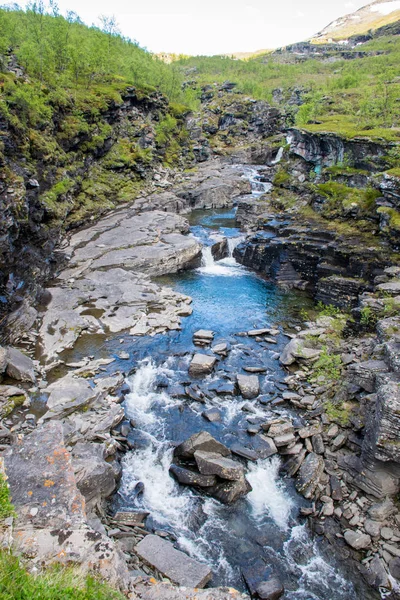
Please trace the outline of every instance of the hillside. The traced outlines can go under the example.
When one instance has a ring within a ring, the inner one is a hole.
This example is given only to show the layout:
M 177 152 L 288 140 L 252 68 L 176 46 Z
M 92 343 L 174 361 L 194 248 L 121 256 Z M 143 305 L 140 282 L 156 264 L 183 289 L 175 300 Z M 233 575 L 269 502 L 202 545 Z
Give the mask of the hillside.
M 326 43 L 331 41 L 346 40 L 350 37 L 356 35 L 365 34 L 371 30 L 375 30 L 379 28 L 399 20 L 400 18 L 400 4 L 399 0 L 375 0 L 375 1 L 363 7 L 355 12 L 344 16 L 331 23 L 311 39 L 312 43 Z

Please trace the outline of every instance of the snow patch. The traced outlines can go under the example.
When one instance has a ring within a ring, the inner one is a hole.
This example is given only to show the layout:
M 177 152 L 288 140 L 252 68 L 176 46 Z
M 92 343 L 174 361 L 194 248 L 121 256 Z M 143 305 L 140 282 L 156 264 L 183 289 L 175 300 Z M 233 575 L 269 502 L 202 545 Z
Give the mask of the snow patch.
M 400 9 L 400 0 L 393 0 L 391 1 L 385 2 L 371 6 L 370 8 L 372 12 L 378 12 L 383 15 L 389 15 L 390 13 Z

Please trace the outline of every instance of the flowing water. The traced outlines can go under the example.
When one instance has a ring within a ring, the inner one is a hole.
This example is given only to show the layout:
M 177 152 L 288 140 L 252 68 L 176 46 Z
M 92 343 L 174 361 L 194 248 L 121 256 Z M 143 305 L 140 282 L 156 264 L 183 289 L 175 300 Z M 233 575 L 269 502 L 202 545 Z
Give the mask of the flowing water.
M 241 233 L 235 227 L 235 209 L 220 211 L 197 211 L 191 215 L 192 233 L 204 244 L 202 265 L 197 270 L 159 279 L 164 283 L 193 297 L 193 315 L 183 321 L 182 331 L 138 340 L 128 348 L 137 363 L 135 372 L 128 380 L 130 389 L 125 402 L 126 414 L 136 424 L 129 437 L 135 448 L 124 457 L 121 486 L 114 502 L 114 508 L 145 509 L 150 512 L 147 527 L 167 531 L 180 549 L 212 566 L 214 575 L 211 585 L 229 585 L 245 591 L 241 570 L 258 559 L 273 567 L 281 577 L 286 589 L 285 598 L 307 600 L 347 600 L 351 598 L 374 598 L 373 592 L 365 591 L 361 581 L 311 537 L 307 525 L 298 520 L 299 507 L 308 503 L 296 493 L 293 481 L 280 475 L 280 458 L 276 456 L 248 464 L 248 476 L 252 492 L 231 506 L 226 506 L 189 488 L 179 485 L 169 474 L 174 445 L 204 429 L 229 446 L 234 440 L 257 449 L 257 444 L 247 432 L 248 422 L 261 422 L 271 416 L 270 408 L 254 403 L 250 413 L 246 402 L 236 396 L 216 396 L 212 391 L 216 383 L 233 381 L 244 366 L 261 365 L 267 370 L 260 378 L 263 394 L 272 398 L 285 375 L 278 364 L 277 353 L 288 340 L 281 332 L 277 338 L 277 345 L 257 343 L 253 338 L 236 335 L 253 328 L 290 326 L 308 299 L 297 292 L 284 292 L 238 264 L 231 255 Z M 189 400 L 178 391 L 190 382 L 188 367 L 195 348 L 192 343 L 193 333 L 201 328 L 214 330 L 215 342 L 226 341 L 231 349 L 228 357 L 220 362 L 214 373 L 201 382 L 202 389 L 209 392 L 204 404 Z M 222 236 L 228 238 L 229 256 L 215 263 L 210 246 Z M 261 182 L 255 169 L 248 169 L 247 175 L 252 181 L 255 197 L 266 191 L 268 185 Z M 210 423 L 201 415 L 204 410 L 216 407 L 221 411 L 221 422 Z M 132 500 L 134 488 L 139 481 L 144 482 L 144 494 Z M 277 407 L 272 414 L 288 414 L 286 409 Z M 291 417 L 301 423 L 301 418 L 292 413 Z

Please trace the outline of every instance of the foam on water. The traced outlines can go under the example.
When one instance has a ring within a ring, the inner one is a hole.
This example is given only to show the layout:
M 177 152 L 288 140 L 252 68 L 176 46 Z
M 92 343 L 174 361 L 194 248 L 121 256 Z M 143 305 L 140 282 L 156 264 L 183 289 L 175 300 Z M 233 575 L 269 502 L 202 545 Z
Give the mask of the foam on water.
M 141 362 L 137 372 L 126 381 L 132 391 L 126 395 L 125 400 L 126 412 L 129 417 L 135 419 L 141 425 L 150 425 L 160 421 L 160 414 L 156 414 L 154 409 L 157 404 L 158 409 L 178 402 L 170 398 L 166 392 L 156 392 L 155 387 L 157 375 L 168 374 L 169 370 L 166 366 L 162 367 L 157 367 L 152 360 L 146 359 Z
M 200 273 L 212 276 L 220 276 L 235 277 L 247 275 L 246 269 L 237 263 L 235 259 L 231 255 L 228 257 L 216 262 L 212 254 L 210 246 L 204 246 L 202 250 L 202 261 L 201 266 L 196 270 Z M 228 240 L 228 246 L 232 253 L 235 246 L 234 242 L 235 238 L 233 238 Z
M 246 498 L 251 505 L 252 511 L 255 517 L 262 520 L 263 516 L 268 516 L 284 531 L 288 530 L 291 513 L 294 506 L 292 499 L 286 494 L 283 483 L 279 478 L 280 459 L 276 457 L 263 461 L 258 461 L 254 464 L 249 464 L 249 472 L 247 477 L 253 489 Z

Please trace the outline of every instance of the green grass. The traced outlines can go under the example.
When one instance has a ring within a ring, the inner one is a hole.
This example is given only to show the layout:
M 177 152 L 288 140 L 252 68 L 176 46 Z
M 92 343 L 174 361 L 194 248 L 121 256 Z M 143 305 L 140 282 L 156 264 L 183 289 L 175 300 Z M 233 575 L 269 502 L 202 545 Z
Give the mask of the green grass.
M 55 567 L 47 570 L 36 576 L 29 574 L 21 564 L 18 558 L 5 551 L 0 551 L 0 600 L 125 600 L 124 596 L 93 576 L 84 575 L 76 568 L 69 568 Z
M 0 521 L 5 519 L 10 516 L 14 515 L 14 508 L 10 500 L 10 495 L 9 490 L 4 474 L 0 472 Z
M 327 402 L 324 407 L 326 413 L 331 421 L 338 423 L 340 426 L 345 427 L 349 425 L 350 421 L 351 408 L 344 405 L 337 405 L 332 402 Z

